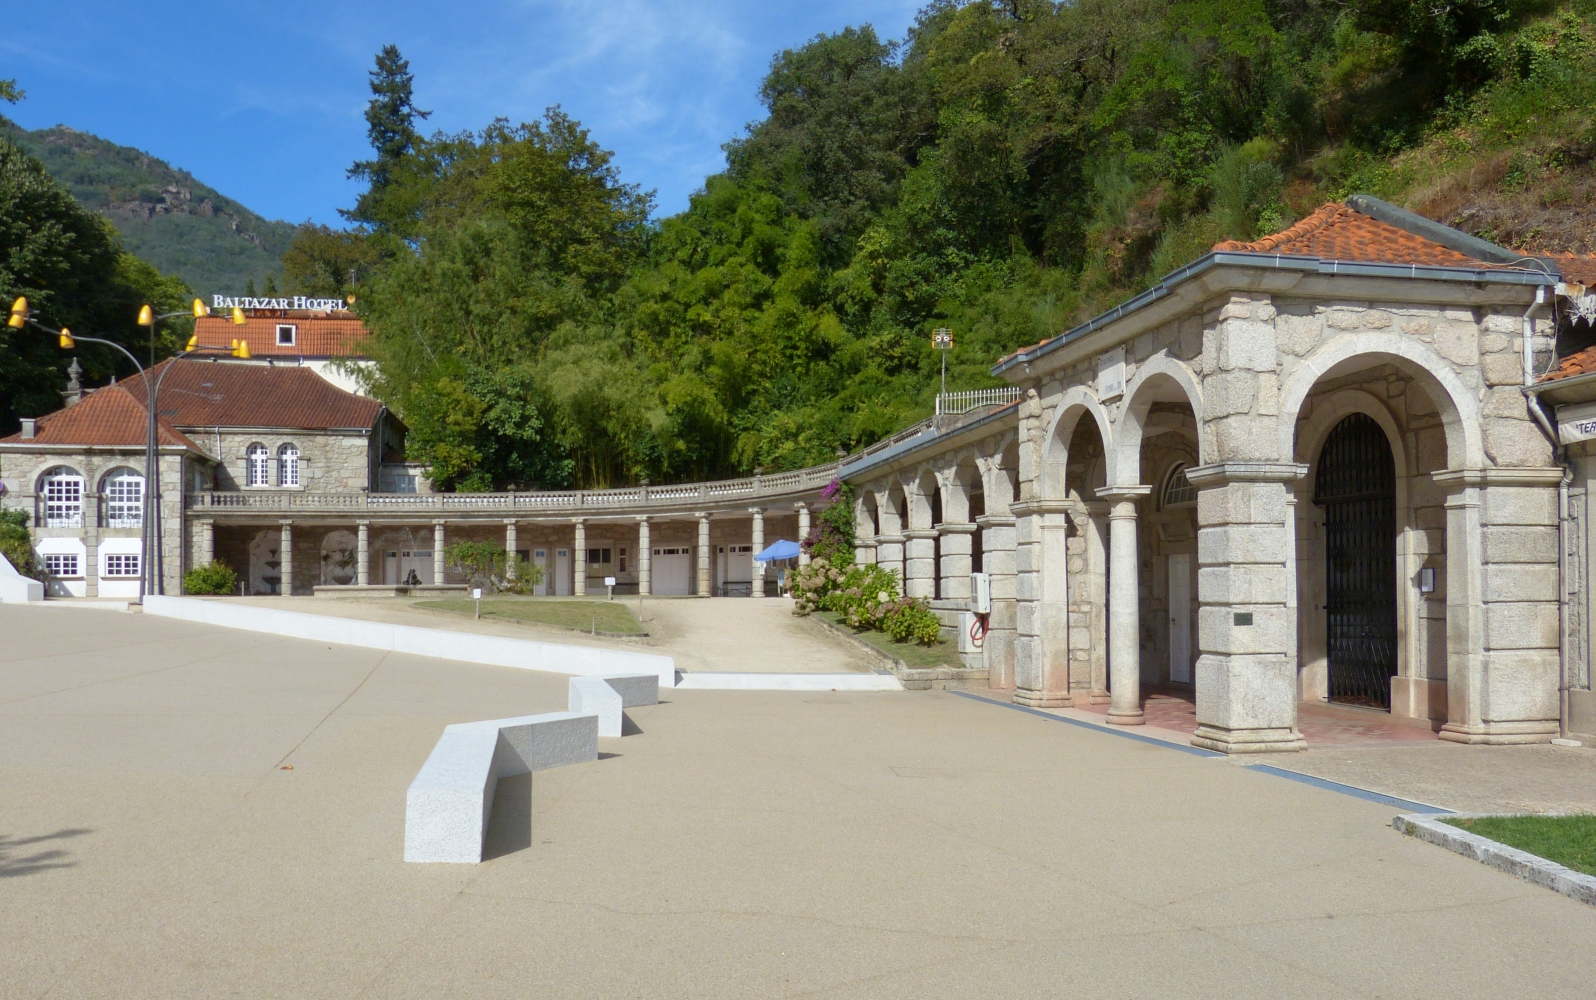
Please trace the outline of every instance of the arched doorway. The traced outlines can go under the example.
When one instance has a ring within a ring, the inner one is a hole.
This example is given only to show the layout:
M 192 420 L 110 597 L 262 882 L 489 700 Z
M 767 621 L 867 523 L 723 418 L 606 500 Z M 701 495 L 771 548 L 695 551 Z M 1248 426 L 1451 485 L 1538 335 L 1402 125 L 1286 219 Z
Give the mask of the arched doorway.
M 1367 414 L 1353 413 L 1334 426 L 1320 452 L 1314 484 L 1314 502 L 1325 510 L 1328 700 L 1389 710 L 1391 706 L 1391 679 L 1397 674 L 1397 637 L 1395 467 L 1390 445 L 1381 426 Z

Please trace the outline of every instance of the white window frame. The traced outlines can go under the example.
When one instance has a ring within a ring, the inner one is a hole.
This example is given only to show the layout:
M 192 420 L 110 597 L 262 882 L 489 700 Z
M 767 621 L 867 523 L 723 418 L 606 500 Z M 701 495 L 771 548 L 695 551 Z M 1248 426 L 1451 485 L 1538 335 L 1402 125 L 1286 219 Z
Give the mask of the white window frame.
M 43 553 L 42 558 L 47 574 L 60 579 L 74 579 L 83 577 L 80 554 L 74 553 Z
M 1186 475 L 1187 464 L 1179 461 L 1169 469 L 1165 476 L 1159 499 L 1159 510 L 1165 510 L 1195 505 L 1197 498 L 1197 491 Z
M 111 471 L 102 483 L 105 500 L 105 517 L 107 528 L 139 528 L 143 525 L 145 493 L 145 477 L 132 469 L 126 467 Z
M 276 346 L 296 346 L 297 338 L 297 326 L 293 324 L 278 324 L 275 331 L 276 339 Z M 284 332 L 287 331 L 287 340 L 284 339 Z
M 246 477 L 245 486 L 250 487 L 266 487 L 271 485 L 271 453 L 265 445 L 257 442 L 249 445 L 246 451 Z
M 292 443 L 285 443 L 277 449 L 278 486 L 296 488 L 301 486 L 301 471 L 300 450 Z
M 44 527 L 82 528 L 84 476 L 66 467 L 58 467 L 46 473 L 41 482 L 39 492 L 44 502 Z
M 104 566 L 104 577 L 117 579 L 136 578 L 140 577 L 140 554 L 136 552 L 130 553 L 112 552 L 103 554 Z

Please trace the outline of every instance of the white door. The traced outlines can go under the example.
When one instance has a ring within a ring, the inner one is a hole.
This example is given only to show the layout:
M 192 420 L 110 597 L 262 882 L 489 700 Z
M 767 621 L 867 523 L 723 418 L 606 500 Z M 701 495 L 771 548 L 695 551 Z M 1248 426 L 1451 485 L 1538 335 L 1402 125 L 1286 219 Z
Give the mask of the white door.
M 721 568 L 722 596 L 730 592 L 745 597 L 750 593 L 749 586 L 752 580 L 753 554 L 753 545 L 730 545 L 723 548 L 722 564 Z
M 383 581 L 385 585 L 395 586 L 399 583 L 398 566 L 398 552 L 393 550 L 383 551 Z
M 664 547 L 653 549 L 651 568 L 653 593 L 657 595 L 685 595 L 689 593 L 690 559 L 690 549 L 686 547 Z
M 572 592 L 572 578 L 571 551 L 567 549 L 557 549 L 555 555 L 555 595 L 560 596 L 569 596 Z
M 550 582 L 549 578 L 550 570 L 547 549 L 536 549 L 533 554 L 532 563 L 542 570 L 540 581 L 534 588 L 534 595 L 539 596 L 548 596 Z
M 432 550 L 400 550 L 398 573 L 400 585 L 417 585 L 430 586 L 434 583 L 433 574 L 434 567 Z
M 1187 554 L 1173 554 L 1167 557 L 1170 640 L 1170 682 L 1187 684 L 1192 682 L 1191 639 L 1191 556 Z

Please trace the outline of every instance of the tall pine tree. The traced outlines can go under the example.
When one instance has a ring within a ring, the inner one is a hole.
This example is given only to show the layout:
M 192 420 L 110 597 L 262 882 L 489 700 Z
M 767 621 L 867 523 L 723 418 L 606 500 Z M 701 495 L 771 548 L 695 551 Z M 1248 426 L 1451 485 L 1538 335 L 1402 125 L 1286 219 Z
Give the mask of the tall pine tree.
M 348 177 L 367 180 L 369 188 L 358 197 L 355 208 L 342 212 L 349 220 L 371 226 L 374 230 L 405 236 L 415 215 L 413 200 L 403 196 L 407 158 L 416 152 L 422 140 L 415 124 L 430 117 L 430 112 L 419 110 L 413 102 L 413 80 L 408 63 L 395 45 L 387 44 L 377 55 L 375 69 L 369 72 L 372 96 L 365 115 L 368 126 L 368 138 L 376 155 L 373 159 L 358 161 L 348 170 Z

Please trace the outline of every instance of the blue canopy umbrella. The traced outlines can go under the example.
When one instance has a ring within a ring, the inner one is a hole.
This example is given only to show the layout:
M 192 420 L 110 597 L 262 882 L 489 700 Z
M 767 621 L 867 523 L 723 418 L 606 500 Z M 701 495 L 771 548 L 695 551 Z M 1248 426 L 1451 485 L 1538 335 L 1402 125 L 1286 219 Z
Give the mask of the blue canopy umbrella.
M 763 562 L 796 558 L 801 551 L 798 542 L 784 540 L 778 540 L 761 552 L 754 556 L 755 560 Z

